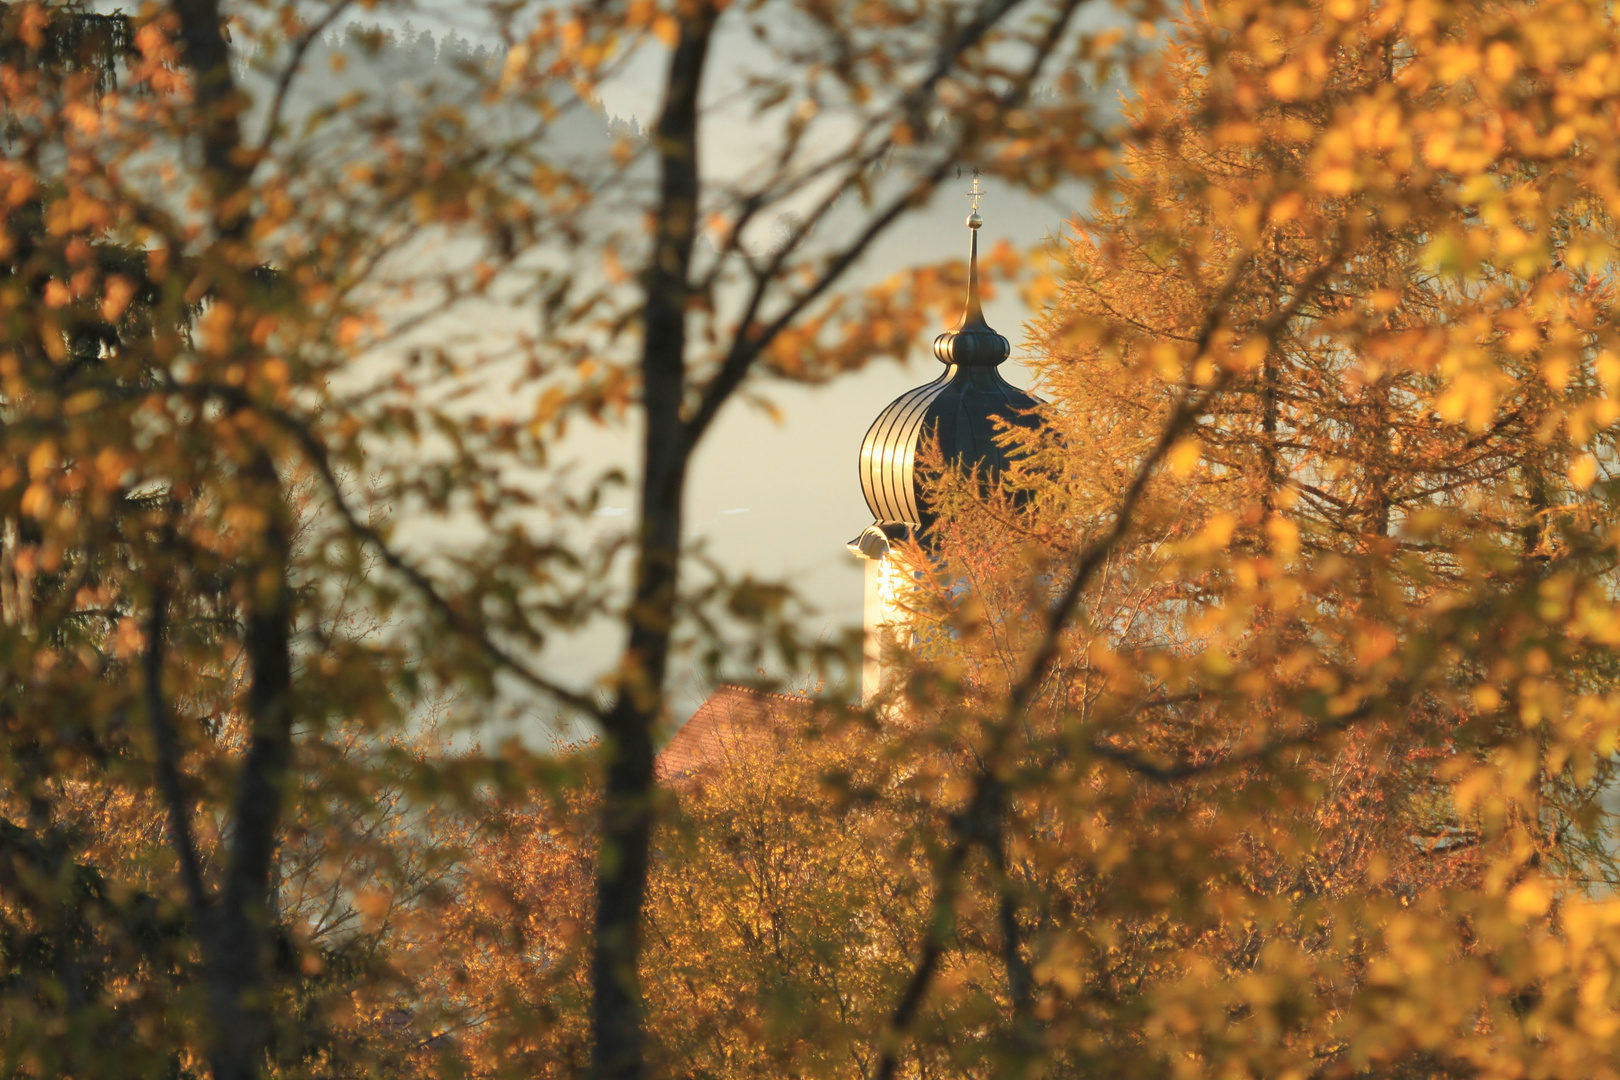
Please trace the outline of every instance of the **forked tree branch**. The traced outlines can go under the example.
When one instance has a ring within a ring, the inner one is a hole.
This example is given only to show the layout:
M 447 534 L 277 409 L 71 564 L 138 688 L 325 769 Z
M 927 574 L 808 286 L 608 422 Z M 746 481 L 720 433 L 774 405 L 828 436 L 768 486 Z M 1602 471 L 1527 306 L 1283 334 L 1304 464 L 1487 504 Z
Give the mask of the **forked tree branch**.
M 385 566 L 400 576 L 452 632 L 472 640 L 497 666 L 539 691 L 588 716 L 599 717 L 602 710 L 593 699 L 541 675 L 490 636 L 488 631 L 456 607 L 426 573 L 400 554 L 378 529 L 364 520 L 348 502 L 328 448 L 306 420 L 274 404 L 259 399 L 240 388 L 220 383 L 166 383 L 141 393 L 164 395 L 178 394 L 199 399 L 215 399 L 240 410 L 250 411 L 273 423 L 293 438 L 305 460 L 312 466 L 345 529 L 373 551 Z M 128 388 L 109 384 L 106 393 L 128 393 Z
M 161 383 L 154 387 L 133 388 L 123 384 L 109 382 L 97 384 L 87 382 L 109 399 L 127 400 L 138 397 L 178 395 L 199 401 L 216 400 L 236 410 L 251 412 L 269 421 L 293 438 L 305 460 L 312 466 L 345 529 L 376 553 L 377 557 L 409 585 L 450 630 L 471 639 L 497 666 L 539 691 L 588 716 L 599 717 L 602 710 L 593 699 L 541 675 L 490 636 L 488 631 L 461 613 L 426 573 L 402 556 L 376 528 L 363 520 L 346 498 L 328 448 L 306 420 L 270 402 L 255 397 L 240 387 L 208 382 Z
M 429 576 L 400 554 L 376 528 L 362 519 L 349 503 L 325 445 L 303 420 L 281 409 L 255 401 L 249 406 L 276 423 L 295 438 L 306 460 L 313 466 L 346 530 L 372 549 L 388 568 L 403 578 L 448 628 L 475 643 L 498 666 L 539 691 L 588 716 L 601 717 L 601 707 L 588 696 L 568 688 L 540 674 L 490 635 L 489 631 L 450 602 Z M 242 392 L 230 387 L 211 387 L 211 392 L 249 400 Z

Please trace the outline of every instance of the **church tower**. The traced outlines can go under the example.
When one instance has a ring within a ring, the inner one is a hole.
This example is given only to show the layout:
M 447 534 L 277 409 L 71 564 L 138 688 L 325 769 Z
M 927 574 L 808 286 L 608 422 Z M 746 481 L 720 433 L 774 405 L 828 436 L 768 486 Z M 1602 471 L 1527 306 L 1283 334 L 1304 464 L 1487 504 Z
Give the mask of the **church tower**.
M 936 436 L 946 462 L 977 469 L 990 480 L 1009 466 L 1008 451 L 995 442 L 998 421 L 1025 427 L 1040 425 L 1032 412 L 1041 401 L 1004 380 L 997 369 L 1010 355 L 1010 342 L 989 326 L 982 311 L 977 262 L 977 239 L 982 220 L 978 211 L 982 192 L 976 175 L 971 192 L 969 282 L 965 309 L 956 326 L 935 338 L 933 354 L 946 368 L 936 380 L 902 394 L 878 415 L 863 439 L 859 464 L 863 494 L 875 520 L 847 548 L 865 562 L 863 701 L 870 701 L 883 686 L 882 643 L 901 614 L 894 605 L 900 580 L 906 571 L 893 545 L 911 535 L 926 543 L 934 518 L 926 502 L 916 462 L 920 450 Z

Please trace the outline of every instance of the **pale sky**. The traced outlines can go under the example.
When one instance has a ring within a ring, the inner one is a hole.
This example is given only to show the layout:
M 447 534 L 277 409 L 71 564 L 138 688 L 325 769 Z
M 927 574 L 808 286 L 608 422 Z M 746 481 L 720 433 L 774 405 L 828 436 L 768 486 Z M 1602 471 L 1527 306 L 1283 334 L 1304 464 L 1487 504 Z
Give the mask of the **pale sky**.
M 688 536 L 733 573 L 793 582 L 817 609 L 810 628 L 831 635 L 861 622 L 862 566 L 843 546 L 870 523 L 855 469 L 862 435 L 884 406 L 907 389 L 935 378 L 940 369 L 926 347 L 944 323 L 922 336 L 918 358 L 905 368 L 888 362 L 818 388 L 779 383 L 750 386 L 777 405 L 780 421 L 740 400 L 729 405 L 697 454 L 689 491 Z M 850 284 L 872 282 L 907 266 L 966 256 L 967 177 L 947 183 L 931 202 L 902 218 L 859 266 Z M 1082 207 L 1086 194 L 1074 188 L 1037 200 L 990 183 L 984 205 L 981 244 L 987 249 L 1006 239 L 1022 249 L 1043 243 Z M 556 638 L 539 661 L 549 675 L 584 690 L 616 659 L 622 636 L 618 627 L 605 625 L 565 640 Z M 631 425 L 597 428 L 577 424 L 553 461 L 556 468 L 587 464 L 593 474 L 614 463 L 632 473 L 638 438 Z M 702 171 L 712 180 L 756 158 L 762 145 L 746 116 L 729 112 L 707 119 Z M 656 85 L 666 59 L 657 49 L 600 93 L 605 113 L 647 125 L 654 119 Z M 1005 289 L 986 308 L 988 319 L 1013 345 L 1013 360 L 1002 369 L 1009 381 L 1028 388 L 1029 374 L 1020 368 L 1026 312 L 1014 291 Z M 725 39 L 714 50 L 721 63 L 707 89 L 710 100 L 723 97 L 757 53 L 746 40 Z M 672 674 L 676 717 L 688 715 L 705 693 L 691 662 L 678 662 Z M 631 528 L 633 496 L 626 491 L 611 499 L 595 522 L 604 532 Z M 418 550 L 466 543 L 453 526 L 419 533 L 411 539 Z M 517 325 L 509 319 L 473 319 L 454 327 L 454 333 L 497 336 Z M 432 28 L 441 41 L 449 27 L 477 41 L 477 28 L 454 16 L 429 20 L 417 15 L 415 26 Z M 512 408 L 525 412 L 529 406 L 514 398 Z
M 708 550 L 733 570 L 793 582 L 819 609 L 817 620 L 827 632 L 861 624 L 862 564 L 844 548 L 871 520 L 857 476 L 858 451 L 865 431 L 884 406 L 909 388 L 934 379 L 941 369 L 927 349 L 933 335 L 949 327 L 942 323 L 919 342 L 922 356 L 903 367 L 889 361 L 821 387 L 774 385 L 764 390 L 781 412 L 780 423 L 742 402 L 733 402 L 697 456 L 690 491 L 689 534 L 706 539 Z M 901 219 L 859 268 L 854 282 L 872 282 L 906 266 L 966 257 L 969 239 L 965 180 L 947 183 L 929 204 Z M 991 184 L 981 212 L 985 222 L 980 239 L 985 250 L 1004 239 L 1026 249 L 1062 232 L 1064 223 L 1084 206 L 1086 192 L 1075 187 L 1038 200 Z M 656 118 L 656 90 L 665 58 L 659 52 L 630 67 L 621 79 L 603 88 L 600 99 L 609 114 L 649 123 Z M 703 170 L 710 177 L 749 159 L 754 148 L 745 116 L 712 117 L 705 130 Z M 1004 289 L 985 307 L 990 323 L 1013 343 L 1013 359 L 1001 371 L 1010 382 L 1029 388 L 1031 379 L 1019 363 L 1028 312 L 1014 290 Z M 708 86 L 710 99 L 721 96 L 737 82 L 754 52 L 740 33 L 717 43 L 713 54 L 724 59 Z M 592 634 L 557 651 L 558 670 L 568 671 L 575 656 L 587 663 L 616 640 L 617 630 L 599 644 Z M 677 712 L 684 716 L 700 703 L 704 689 L 691 668 L 673 672 Z M 585 454 L 607 450 L 593 437 L 579 444 Z
M 857 477 L 858 450 L 867 428 L 888 403 L 912 387 L 935 379 L 942 368 L 926 350 L 934 334 L 949 328 L 942 323 L 921 340 L 922 356 L 903 366 L 888 361 L 825 385 L 809 387 L 778 383 L 760 387 L 781 413 L 780 423 L 741 400 L 730 404 L 696 456 L 690 490 L 688 532 L 706 539 L 710 553 L 734 571 L 792 581 L 820 610 L 819 620 L 829 630 L 861 623 L 862 564 L 843 546 L 871 522 Z M 900 221 L 862 266 L 858 280 L 874 280 L 905 266 L 967 255 L 966 200 L 953 182 L 926 207 Z M 1023 248 L 1059 232 L 1074 209 L 1054 200 L 1037 201 L 994 189 L 983 205 L 981 243 L 988 248 L 1004 238 Z M 1015 291 L 1003 288 L 985 310 L 990 323 L 1013 343 L 1013 358 L 1001 371 L 1011 383 L 1030 388 L 1030 376 L 1017 361 L 1025 353 L 1023 324 L 1029 315 Z M 597 662 L 617 633 L 604 638 L 586 634 L 548 658 L 559 673 Z M 632 432 L 581 432 L 576 451 L 586 460 L 634 451 Z M 675 672 L 680 712 L 690 712 L 702 699 L 692 671 Z M 621 509 L 634 505 L 628 496 L 615 501 Z

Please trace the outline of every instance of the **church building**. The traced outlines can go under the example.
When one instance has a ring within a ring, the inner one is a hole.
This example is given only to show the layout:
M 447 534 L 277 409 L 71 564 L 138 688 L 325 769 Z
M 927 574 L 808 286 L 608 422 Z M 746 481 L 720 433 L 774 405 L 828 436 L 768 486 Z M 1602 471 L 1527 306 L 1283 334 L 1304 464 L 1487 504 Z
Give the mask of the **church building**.
M 964 311 L 956 326 L 935 338 L 932 352 L 945 369 L 931 382 L 907 391 L 882 410 L 865 435 L 859 453 L 859 474 L 865 500 L 874 520 L 846 547 L 864 563 L 862 700 L 871 702 L 883 688 L 883 642 L 902 618 L 894 602 L 901 577 L 908 573 L 896 545 L 913 536 L 926 548 L 933 521 L 917 460 L 930 440 L 937 438 L 944 460 L 961 467 L 977 468 L 981 476 L 991 481 L 1010 465 L 1007 449 L 996 442 L 998 425 L 1036 426 L 1039 399 L 1005 381 L 998 369 L 1010 356 L 1010 342 L 989 326 L 982 309 L 978 265 L 979 203 L 983 193 L 975 176 L 971 197 L 969 277 Z M 729 685 L 719 687 L 658 755 L 658 774 L 667 783 L 721 769 L 732 747 L 750 739 L 766 737 L 782 723 L 810 716 L 812 699 L 791 695 L 769 694 Z
M 926 501 L 916 459 L 930 440 L 937 438 L 944 461 L 963 468 L 977 468 L 981 476 L 991 481 L 1009 466 L 1006 448 L 996 442 L 998 423 L 1034 427 L 1039 399 L 1005 381 L 997 368 L 1010 357 L 1010 342 L 988 325 L 982 309 L 978 266 L 979 200 L 982 194 L 976 177 L 971 195 L 969 280 L 965 309 L 956 326 L 935 338 L 932 351 L 945 370 L 933 381 L 902 394 L 879 414 L 862 441 L 859 464 L 863 494 L 875 520 L 847 547 L 865 562 L 863 701 L 870 701 L 882 687 L 882 639 L 900 615 L 894 605 L 899 577 L 907 572 L 894 549 L 895 542 L 914 535 L 926 545 L 934 517 Z

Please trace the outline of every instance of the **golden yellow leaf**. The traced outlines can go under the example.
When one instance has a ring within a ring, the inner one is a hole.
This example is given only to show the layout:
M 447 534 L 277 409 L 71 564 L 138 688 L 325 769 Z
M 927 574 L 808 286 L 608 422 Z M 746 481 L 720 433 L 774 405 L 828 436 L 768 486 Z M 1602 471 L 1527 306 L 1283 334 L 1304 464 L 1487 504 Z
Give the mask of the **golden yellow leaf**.
M 1547 911 L 1551 903 L 1551 895 L 1543 882 L 1538 878 L 1530 878 L 1515 886 L 1509 893 L 1507 898 L 1510 909 L 1519 914 L 1529 916 L 1539 916 Z
M 1172 445 L 1166 455 L 1167 466 L 1174 475 L 1184 478 L 1192 473 L 1201 459 L 1202 447 L 1197 439 L 1185 436 Z
M 1582 491 L 1589 490 L 1597 478 L 1598 464 L 1595 457 L 1590 454 L 1583 454 L 1576 458 L 1570 465 L 1567 471 L 1567 477 L 1572 486 L 1576 489 Z

